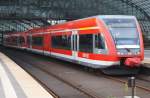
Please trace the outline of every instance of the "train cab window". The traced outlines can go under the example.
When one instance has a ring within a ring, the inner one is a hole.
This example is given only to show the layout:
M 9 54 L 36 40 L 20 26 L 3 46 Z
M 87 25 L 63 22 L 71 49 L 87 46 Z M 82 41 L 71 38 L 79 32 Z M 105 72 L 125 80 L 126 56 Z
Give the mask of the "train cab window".
M 101 49 L 105 49 L 105 43 L 103 38 L 101 34 L 99 33 L 100 34 L 96 34 L 95 37 L 95 48 Z
M 65 35 L 62 35 L 58 36 L 52 36 L 52 47 L 55 48 L 62 49 L 71 50 L 71 36 Z
M 93 34 L 85 34 L 83 35 L 79 35 L 79 51 L 84 52 L 92 53 L 93 51 Z
M 32 37 L 32 45 L 35 46 L 43 46 L 43 37 Z
M 99 34 L 95 34 L 95 44 L 94 53 L 99 54 L 106 54 L 107 52 L 105 43 L 104 38 L 101 33 L 97 33 Z

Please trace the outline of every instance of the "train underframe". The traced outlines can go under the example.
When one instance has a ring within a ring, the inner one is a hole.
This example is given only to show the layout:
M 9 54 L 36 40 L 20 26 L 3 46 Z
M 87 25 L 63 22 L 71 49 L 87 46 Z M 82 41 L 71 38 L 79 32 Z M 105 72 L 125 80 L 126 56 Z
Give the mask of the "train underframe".
M 141 60 L 138 58 L 124 58 L 120 59 L 120 64 L 119 65 L 115 65 L 105 68 L 101 69 L 102 72 L 108 75 L 135 75 L 139 73 L 142 65 Z

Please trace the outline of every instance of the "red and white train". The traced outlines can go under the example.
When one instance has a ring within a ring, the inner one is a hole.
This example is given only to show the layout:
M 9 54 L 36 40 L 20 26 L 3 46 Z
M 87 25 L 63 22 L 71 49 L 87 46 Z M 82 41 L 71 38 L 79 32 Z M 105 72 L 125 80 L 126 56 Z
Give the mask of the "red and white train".
M 17 48 L 24 49 L 35 52 L 45 55 L 52 56 L 61 59 L 80 64 L 86 66 L 94 68 L 107 68 L 113 66 L 124 66 L 132 68 L 139 67 L 144 57 L 144 51 L 142 33 L 139 24 L 137 20 L 134 16 L 114 15 L 105 15 L 99 16 L 101 15 L 97 16 L 96 16 L 77 20 L 51 26 L 36 28 L 23 32 L 12 33 L 8 33 L 4 35 L 4 46 Z

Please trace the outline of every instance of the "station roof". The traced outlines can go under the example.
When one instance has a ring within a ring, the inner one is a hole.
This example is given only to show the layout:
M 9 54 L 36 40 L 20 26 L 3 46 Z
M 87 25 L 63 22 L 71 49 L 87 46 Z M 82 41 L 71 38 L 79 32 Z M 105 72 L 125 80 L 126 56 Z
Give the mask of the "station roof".
M 7 32 L 24 31 L 31 28 L 43 26 L 48 25 L 50 25 L 47 20 L 72 20 L 91 16 L 98 15 L 132 15 L 136 16 L 139 21 L 145 36 L 149 35 L 150 37 L 150 0 L 0 0 L 0 31 L 3 32 Z

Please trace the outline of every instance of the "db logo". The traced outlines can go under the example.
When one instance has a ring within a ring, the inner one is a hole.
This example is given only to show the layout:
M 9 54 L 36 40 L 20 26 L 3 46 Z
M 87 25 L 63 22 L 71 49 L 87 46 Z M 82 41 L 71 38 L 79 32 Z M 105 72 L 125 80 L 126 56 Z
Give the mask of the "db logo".
M 89 54 L 85 53 L 84 52 L 82 56 L 85 58 L 89 58 Z

